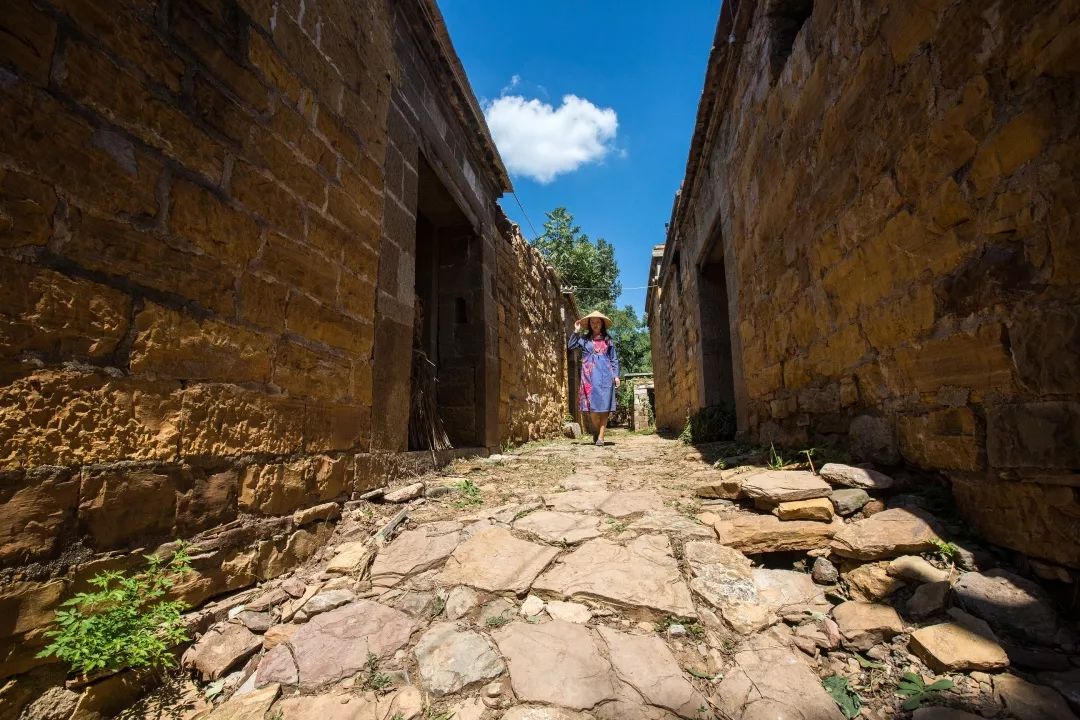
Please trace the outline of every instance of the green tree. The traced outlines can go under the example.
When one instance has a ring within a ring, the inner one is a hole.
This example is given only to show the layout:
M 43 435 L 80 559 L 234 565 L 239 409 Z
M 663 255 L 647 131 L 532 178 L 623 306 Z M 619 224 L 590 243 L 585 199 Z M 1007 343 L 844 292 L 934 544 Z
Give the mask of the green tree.
M 648 329 L 630 305 L 626 305 L 621 309 L 612 309 L 607 314 L 612 320 L 611 334 L 615 337 L 619 353 L 622 373 L 652 372 L 650 335 Z
M 575 225 L 573 216 L 565 208 L 559 207 L 548 213 L 543 232 L 533 243 L 545 258 L 558 272 L 566 289 L 573 292 L 579 308 L 586 312 L 596 309 L 607 314 L 615 308 L 615 300 L 621 292 L 621 285 L 618 280 L 619 272 L 613 245 L 601 238 L 594 242 Z
M 616 340 L 623 373 L 648 372 L 652 370 L 650 337 L 647 328 L 631 306 L 627 305 L 620 309 L 616 308 L 616 301 L 622 289 L 613 245 L 600 238 L 595 243 L 575 225 L 573 216 L 566 208 L 560 207 L 547 213 L 543 234 L 534 241 L 534 245 L 559 274 L 565 288 L 573 291 L 578 307 L 585 313 L 596 309 L 612 318 L 611 331 Z

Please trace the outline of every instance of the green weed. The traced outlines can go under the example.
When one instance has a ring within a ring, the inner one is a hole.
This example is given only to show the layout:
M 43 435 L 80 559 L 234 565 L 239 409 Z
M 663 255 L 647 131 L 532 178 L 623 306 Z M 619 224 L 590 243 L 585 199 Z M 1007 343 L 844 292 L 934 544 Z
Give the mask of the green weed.
M 165 599 L 175 583 L 191 570 L 187 544 L 181 543 L 168 561 L 157 555 L 145 556 L 148 564 L 146 569 L 133 575 L 120 571 L 103 571 L 88 581 L 95 591 L 81 592 L 63 603 L 55 616 L 56 627 L 45 634 L 53 640 L 37 656 L 58 658 L 68 663 L 72 670 L 86 675 L 95 671 L 172 666 L 175 661 L 171 653 L 173 647 L 189 639 L 181 617 L 186 605 L 183 601 Z
M 461 496 L 454 503 L 455 507 L 462 508 L 472 506 L 481 505 L 483 501 L 482 495 L 480 489 L 473 480 L 466 478 L 456 482 L 453 486 Z
M 902 705 L 903 710 L 914 710 L 920 707 L 924 702 L 940 692 L 951 688 L 955 685 L 952 680 L 944 678 L 927 685 L 922 677 L 912 672 L 904 672 L 895 694 L 907 698 Z
M 824 679 L 822 685 L 838 706 L 845 718 L 851 719 L 857 717 L 860 713 L 862 698 L 849 685 L 848 679 L 837 674 Z

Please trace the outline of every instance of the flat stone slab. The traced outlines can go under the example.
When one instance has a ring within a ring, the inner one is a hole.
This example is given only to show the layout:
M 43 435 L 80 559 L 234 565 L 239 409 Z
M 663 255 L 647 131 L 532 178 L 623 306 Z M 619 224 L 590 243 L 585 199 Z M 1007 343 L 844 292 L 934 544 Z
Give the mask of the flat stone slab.
M 655 493 L 646 491 L 613 492 L 599 491 L 572 491 L 544 496 L 544 503 L 554 510 L 562 512 L 574 512 L 591 511 L 600 512 L 618 518 L 625 517 L 660 507 L 663 503 Z
M 937 672 L 969 671 L 976 670 L 984 671 L 1001 669 L 1009 666 L 1009 659 L 985 621 L 969 616 L 962 618 L 963 613 L 955 622 L 942 623 L 920 628 L 913 632 L 909 644 L 909 650 Z
M 845 640 L 853 647 L 865 651 L 874 645 L 888 640 L 903 631 L 903 624 L 895 609 L 887 605 L 855 601 L 847 601 L 833 608 L 833 618 Z
M 531 534 L 542 540 L 552 543 L 564 542 L 568 544 L 574 544 L 601 536 L 600 519 L 594 516 L 544 510 L 531 513 L 514 522 L 514 528 Z
M 183 665 L 197 670 L 203 680 L 216 680 L 256 652 L 262 645 L 262 639 L 253 633 L 243 624 L 231 622 L 208 631 L 184 654 Z
M 575 473 L 563 479 L 562 486 L 567 490 L 577 490 L 594 492 L 599 491 L 603 491 L 607 489 L 607 483 L 595 475 L 584 473 Z
M 315 595 L 302 606 L 298 610 L 295 617 L 297 622 L 306 622 L 315 616 L 354 601 L 356 597 L 353 591 L 343 588 L 338 588 L 320 592 Z
M 561 708 L 543 707 L 532 707 L 519 706 L 512 708 L 502 715 L 502 720 L 592 720 L 591 716 Z
M 453 621 L 433 624 L 421 637 L 414 650 L 417 660 L 422 683 L 426 689 L 438 696 L 449 694 L 501 675 L 505 669 L 504 663 L 489 640 L 475 631 L 462 629 Z
M 809 550 L 828 546 L 830 539 L 845 525 L 838 518 L 831 523 L 824 523 L 813 521 L 783 521 L 770 514 L 754 514 L 741 512 L 728 514 L 713 520 L 712 525 L 717 537 L 721 543 L 748 554 L 775 552 Z
M 581 624 L 587 624 L 591 618 L 592 614 L 588 607 L 579 603 L 552 600 L 545 603 L 545 608 L 548 614 L 552 619 Z
M 344 543 L 337 548 L 337 553 L 329 562 L 323 570 L 329 573 L 346 574 L 361 573 L 366 570 L 372 558 L 373 550 L 368 544 L 362 541 Z
M 832 699 L 821 686 L 821 680 L 798 655 L 789 650 L 786 640 L 769 632 L 752 637 L 734 657 L 734 665 L 728 671 L 713 695 L 721 717 L 742 718 L 757 720 L 777 719 L 792 720 L 843 720 L 843 716 Z
M 507 529 L 492 527 L 480 531 L 457 547 L 448 559 L 438 579 L 440 586 L 464 585 L 492 592 L 511 592 L 518 594 L 527 591 L 539 573 L 544 570 L 559 553 L 558 549 L 517 539 Z
M 862 560 L 888 559 L 903 555 L 916 554 L 932 549 L 939 536 L 933 525 L 934 519 L 928 514 L 914 508 L 893 508 L 843 526 L 835 535 L 830 546 L 833 552 L 841 556 Z
M 217 707 L 207 716 L 206 720 L 264 720 L 271 706 L 280 695 L 281 685 L 274 684 L 240 695 L 234 695 Z
M 1063 697 L 1052 688 L 1033 684 L 1015 675 L 1004 673 L 993 677 L 993 685 L 995 695 L 1011 715 L 1019 720 L 1076 720 L 1076 716 L 1069 708 Z
M 373 720 L 377 717 L 378 701 L 373 697 L 356 696 L 343 691 L 333 691 L 319 695 L 297 696 L 282 699 L 275 705 L 268 717 L 279 717 L 283 720 L 290 720 L 294 718 L 317 718 L 321 720 Z
M 705 698 L 692 686 L 683 674 L 677 661 L 665 642 L 655 635 L 632 635 L 601 626 L 598 631 L 608 648 L 608 653 L 613 669 L 620 680 L 632 686 L 649 705 L 667 710 L 685 718 L 698 718 L 698 708 L 708 705 Z
M 696 611 L 691 600 L 689 589 L 684 582 L 667 537 L 662 535 L 643 535 L 622 546 L 603 538 L 588 541 L 538 578 L 532 587 L 536 591 L 553 593 L 563 598 L 593 597 L 626 607 L 643 609 L 685 617 L 696 617 Z
M 835 463 L 827 463 L 820 468 L 819 473 L 822 478 L 830 484 L 845 487 L 872 490 L 885 490 L 893 487 L 893 479 L 889 476 L 875 470 Z
M 772 612 L 780 615 L 801 611 L 827 613 L 831 606 L 824 596 L 824 591 L 814 583 L 812 577 L 806 573 L 788 570 L 756 568 L 751 573 L 757 590 L 759 601 Z
M 647 512 L 644 516 L 630 523 L 628 529 L 637 531 L 654 533 L 658 532 L 673 533 L 681 537 L 709 539 L 716 537 L 711 525 L 706 525 L 698 520 L 666 508 L 659 510 Z
M 684 553 L 691 572 L 690 588 L 716 610 L 724 621 L 736 632 L 747 634 L 767 626 L 772 620 L 772 613 L 761 602 L 754 579 L 751 561 L 740 552 L 732 548 L 712 542 L 690 542 L 685 545 Z
M 602 649 L 595 636 L 585 626 L 559 621 L 553 621 L 542 624 L 514 623 L 492 633 L 501 653 L 507 660 L 511 684 L 519 701 L 551 704 L 575 710 L 590 709 L 602 702 L 614 700 L 616 696 L 616 680 L 610 664 L 603 654 Z
M 360 600 L 319 615 L 292 633 L 290 637 L 263 656 L 256 672 L 256 685 L 260 687 L 273 683 L 311 688 L 348 677 L 361 671 L 367 665 L 369 653 L 381 658 L 387 658 L 406 644 L 416 626 L 415 621 L 404 613 L 369 600 Z
M 832 492 L 832 487 L 818 476 L 808 471 L 785 471 L 763 470 L 740 475 L 742 496 L 774 505 L 784 502 L 826 497 Z
M 386 547 L 379 551 L 372 565 L 370 578 L 374 588 L 389 588 L 395 586 L 404 579 L 437 567 L 446 560 L 462 540 L 462 524 L 457 522 L 436 522 L 421 526 L 417 529 L 404 531 Z
M 1001 569 L 996 569 L 984 573 L 968 572 L 960 576 L 953 588 L 955 596 L 961 605 L 971 613 L 983 618 L 999 631 L 1045 645 L 1051 645 L 1058 641 L 1061 625 L 1059 617 L 1049 597 L 1037 584 L 1030 580 Z

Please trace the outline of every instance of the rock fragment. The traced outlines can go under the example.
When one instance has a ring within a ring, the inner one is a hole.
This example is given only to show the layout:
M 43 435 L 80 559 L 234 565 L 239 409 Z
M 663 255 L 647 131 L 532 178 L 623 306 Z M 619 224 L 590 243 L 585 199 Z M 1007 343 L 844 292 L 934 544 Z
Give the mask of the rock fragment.
M 886 490 L 892 487 L 893 479 L 889 476 L 874 470 L 836 463 L 827 463 L 821 467 L 819 473 L 821 477 L 831 484 L 846 487 L 874 490 Z
M 888 640 L 903 631 L 903 623 L 894 609 L 887 605 L 855 601 L 849 601 L 833 608 L 833 617 L 844 639 L 853 647 L 860 650 L 868 650 L 874 645 Z

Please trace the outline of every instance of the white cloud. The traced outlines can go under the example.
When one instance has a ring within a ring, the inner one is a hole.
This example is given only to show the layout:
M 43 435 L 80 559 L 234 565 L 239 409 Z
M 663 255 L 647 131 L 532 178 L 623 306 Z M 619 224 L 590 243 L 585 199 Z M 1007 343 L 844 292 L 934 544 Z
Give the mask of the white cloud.
M 510 172 L 532 178 L 543 184 L 549 183 L 558 175 L 573 171 L 584 164 L 601 160 L 613 149 L 618 123 L 616 112 L 610 108 L 599 108 L 588 100 L 567 94 L 558 108 L 534 98 L 506 94 L 485 105 L 485 116 L 499 151 Z M 511 86 L 520 82 L 520 77 L 513 76 Z

